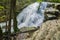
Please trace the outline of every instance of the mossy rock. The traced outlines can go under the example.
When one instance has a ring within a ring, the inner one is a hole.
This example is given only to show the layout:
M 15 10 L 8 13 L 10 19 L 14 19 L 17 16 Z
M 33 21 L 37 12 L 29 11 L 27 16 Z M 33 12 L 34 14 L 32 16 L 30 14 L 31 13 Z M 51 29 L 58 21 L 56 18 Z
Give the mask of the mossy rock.
M 28 32 L 32 30 L 32 31 L 38 29 L 34 27 L 24 27 L 19 30 L 22 32 L 28 31 Z

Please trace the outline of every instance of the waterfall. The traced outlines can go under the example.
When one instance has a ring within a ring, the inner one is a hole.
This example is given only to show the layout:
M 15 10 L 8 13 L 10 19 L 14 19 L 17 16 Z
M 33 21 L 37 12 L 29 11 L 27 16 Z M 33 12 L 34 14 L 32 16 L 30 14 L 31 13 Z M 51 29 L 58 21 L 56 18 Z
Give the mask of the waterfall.
M 19 29 L 23 27 L 36 27 L 41 26 L 42 22 L 43 24 L 44 16 L 44 12 L 46 8 L 48 3 L 46 2 L 41 2 L 41 4 L 37 2 L 36 2 L 32 4 L 23 9 L 23 11 L 22 12 L 18 14 L 17 19 L 18 25 L 17 25 Z M 0 23 L 0 26 L 5 26 L 6 25 L 5 21 L 4 23 Z M 14 25 L 12 23 L 14 22 L 12 21 L 11 25 Z M 12 29 L 11 27 L 12 31 L 14 30 Z M 39 11 L 38 9 L 39 6 Z M 4 30 L 3 29 L 3 31 L 4 31 Z
M 44 20 L 44 11 L 46 9 L 46 6 L 47 6 L 47 2 L 43 2 L 40 4 L 38 2 L 36 2 L 32 4 L 25 8 L 23 11 L 17 16 L 17 21 L 18 21 L 18 28 L 22 28 L 22 27 L 37 27 L 40 26 L 43 23 L 43 20 Z M 38 7 L 39 7 L 39 10 L 38 10 Z M 40 6 L 40 7 L 39 6 Z

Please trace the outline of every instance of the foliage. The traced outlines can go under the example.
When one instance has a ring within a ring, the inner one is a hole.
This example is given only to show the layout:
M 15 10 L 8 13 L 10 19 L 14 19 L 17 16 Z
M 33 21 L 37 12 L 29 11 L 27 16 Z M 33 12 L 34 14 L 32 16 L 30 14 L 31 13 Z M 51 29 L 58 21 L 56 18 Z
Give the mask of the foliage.
M 37 2 L 47 1 L 50 2 L 60 2 L 60 0 L 37 0 Z
M 37 0 L 37 2 L 42 2 L 44 0 Z
M 55 2 L 60 2 L 60 0 L 48 0 L 46 1 Z
M 4 9 L 4 7 L 2 6 L 0 6 L 0 10 Z

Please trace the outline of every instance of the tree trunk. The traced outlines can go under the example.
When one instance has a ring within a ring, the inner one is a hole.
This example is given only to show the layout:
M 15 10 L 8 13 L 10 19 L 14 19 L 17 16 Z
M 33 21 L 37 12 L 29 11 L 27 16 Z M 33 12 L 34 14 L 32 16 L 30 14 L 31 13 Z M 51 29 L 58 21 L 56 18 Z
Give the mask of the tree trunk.
M 0 28 L 0 40 L 2 40 L 3 35 L 1 27 Z
M 16 14 L 16 0 L 12 0 L 11 2 L 12 6 L 12 10 L 13 18 L 13 24 L 14 32 L 16 32 L 18 28 L 17 29 L 17 25 Z

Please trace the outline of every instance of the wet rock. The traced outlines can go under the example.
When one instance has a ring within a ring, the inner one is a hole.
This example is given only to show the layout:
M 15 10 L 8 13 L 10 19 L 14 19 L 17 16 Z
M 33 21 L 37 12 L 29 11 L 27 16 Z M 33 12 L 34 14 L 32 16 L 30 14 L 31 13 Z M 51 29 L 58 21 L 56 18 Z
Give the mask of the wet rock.
M 28 32 L 33 31 L 39 29 L 35 27 L 24 27 L 19 30 L 22 32 Z
M 55 5 L 56 4 L 48 4 L 47 8 L 53 7 L 54 9 Z
M 55 19 L 53 18 L 58 19 L 60 16 L 60 12 L 59 11 L 55 11 L 52 9 L 54 11 L 51 11 L 45 12 L 45 18 L 48 19 L 50 18 Z
M 48 7 L 50 8 L 47 7 L 45 11 L 45 20 L 49 20 L 56 19 L 60 18 L 60 11 L 57 9 L 59 8 L 58 6 L 56 10 L 56 8 L 53 8 L 53 6 Z
M 60 11 L 60 5 L 57 5 L 56 8 L 57 9 Z

